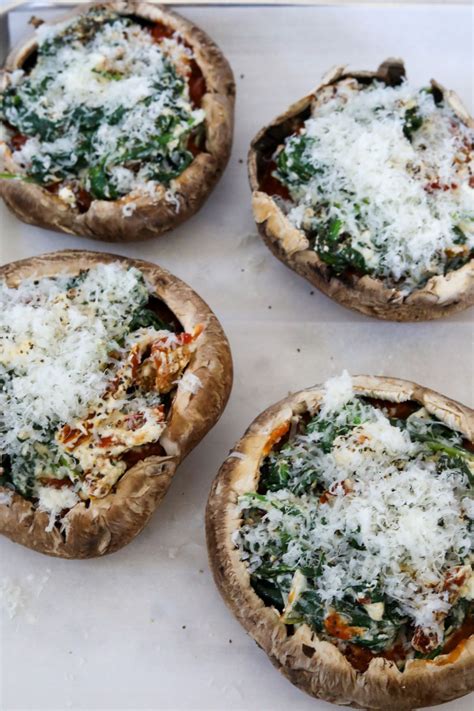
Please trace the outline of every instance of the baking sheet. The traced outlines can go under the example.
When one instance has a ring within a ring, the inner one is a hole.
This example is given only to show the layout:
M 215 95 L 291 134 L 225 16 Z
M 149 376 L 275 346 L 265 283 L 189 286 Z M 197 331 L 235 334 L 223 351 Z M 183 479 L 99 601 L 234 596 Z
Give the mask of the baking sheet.
M 48 711 L 80 708 L 97 711 L 135 709 L 262 711 L 331 709 L 331 705 L 309 698 L 280 676 L 226 609 L 215 588 L 208 568 L 203 523 L 204 506 L 212 479 L 233 443 L 260 411 L 289 392 L 324 380 L 346 367 L 353 373 L 385 374 L 413 379 L 473 406 L 474 394 L 472 310 L 439 322 L 416 324 L 382 323 L 345 310 L 317 292 L 308 283 L 277 262 L 257 236 L 250 209 L 245 161 L 249 140 L 261 126 L 297 98 L 308 92 L 328 67 L 345 61 L 355 68 L 371 69 L 388 56 L 404 56 L 411 80 L 420 86 L 433 76 L 458 92 L 472 110 L 473 13 L 469 6 L 424 6 L 410 7 L 186 8 L 183 13 L 207 30 L 227 54 L 236 75 L 237 91 L 235 147 L 227 171 L 205 208 L 189 222 L 169 235 L 138 245 L 114 245 L 52 233 L 21 224 L 0 205 L 2 263 L 61 248 L 99 249 L 156 261 L 192 285 L 218 314 L 230 339 L 236 365 L 232 398 L 219 424 L 183 463 L 165 500 L 144 532 L 125 549 L 104 559 L 69 562 L 47 558 L 0 539 L 0 708 Z M 12 17 L 14 38 L 24 31 L 28 15 L 17 11 Z M 473 696 L 445 705 L 451 711 L 472 709 Z

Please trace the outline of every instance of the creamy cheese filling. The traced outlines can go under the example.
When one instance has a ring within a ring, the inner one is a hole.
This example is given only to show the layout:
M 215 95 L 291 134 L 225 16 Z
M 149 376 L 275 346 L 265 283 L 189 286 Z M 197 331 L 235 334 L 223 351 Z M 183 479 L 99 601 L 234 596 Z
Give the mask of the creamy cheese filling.
M 463 123 L 446 103 L 437 103 L 431 90 L 415 91 L 407 82 L 392 88 L 376 82 L 364 87 L 355 80 L 349 79 L 325 89 L 317 96 L 310 119 L 306 120 L 300 132 L 289 137 L 276 154 L 277 169 L 275 175 L 288 189 L 293 202 L 288 208 L 288 217 L 295 226 L 307 232 L 314 240 L 314 250 L 338 274 L 350 269 L 380 277 L 408 293 L 431 277 L 459 267 L 468 260 L 474 247 L 474 132 Z
M 403 642 L 405 655 L 430 653 L 441 649 L 446 635 L 465 618 L 471 596 L 474 526 L 472 500 L 474 489 L 474 458 L 462 445 L 462 436 L 432 419 L 424 409 L 413 413 L 405 420 L 391 420 L 382 410 L 354 396 L 347 373 L 328 382 L 321 408 L 311 421 L 277 451 L 271 453 L 262 468 L 258 493 L 248 493 L 238 502 L 243 514 L 243 526 L 233 535 L 258 591 L 278 604 L 285 622 L 298 624 L 304 621 L 329 638 L 361 645 L 376 653 L 392 648 L 396 642 Z

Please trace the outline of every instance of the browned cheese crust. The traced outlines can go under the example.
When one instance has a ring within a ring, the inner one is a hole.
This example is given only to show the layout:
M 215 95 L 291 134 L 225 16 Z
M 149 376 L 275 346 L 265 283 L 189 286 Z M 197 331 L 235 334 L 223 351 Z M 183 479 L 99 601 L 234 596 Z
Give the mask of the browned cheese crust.
M 133 197 L 134 211 L 130 216 L 123 216 L 122 208 L 133 199 L 127 195 L 117 200 L 93 200 L 88 210 L 82 214 L 38 184 L 0 178 L 0 195 L 15 215 L 25 222 L 54 230 L 112 242 L 137 241 L 157 236 L 181 224 L 199 210 L 213 189 L 227 164 L 232 147 L 235 86 L 232 70 L 219 48 L 202 30 L 176 13 L 162 6 L 136 0 L 114 0 L 103 4 L 123 15 L 133 15 L 163 24 L 179 32 L 193 51 L 206 83 L 207 90 L 202 100 L 202 107 L 206 115 L 205 123 L 206 135 L 205 148 L 174 182 L 176 196 L 179 202 L 179 209 L 165 199 L 166 188 L 160 187 L 155 196 Z M 6 61 L 5 70 L 10 71 L 20 68 L 38 45 L 33 37 L 13 50 Z M 58 18 L 55 23 L 87 11 L 94 3 L 88 3 L 79 7 L 73 12 Z M 10 170 L 18 173 L 18 167 L 10 158 Z
M 165 270 L 149 262 L 95 252 L 67 250 L 7 264 L 0 268 L 0 278 L 5 279 L 8 285 L 15 286 L 25 279 L 64 274 L 76 274 L 99 263 L 118 262 L 137 267 L 154 289 L 153 293 L 167 305 L 188 333 L 198 324 L 205 325 L 186 371 L 196 375 L 203 385 L 194 395 L 178 387 L 167 419 L 167 426 L 159 441 L 167 455 L 161 456 L 150 456 L 140 461 L 125 472 L 111 493 L 103 498 L 78 503 L 63 518 L 62 532 L 58 526 L 48 533 L 48 514 L 37 510 L 32 502 L 15 493 L 10 504 L 0 503 L 0 532 L 16 542 L 43 553 L 64 558 L 87 558 L 114 552 L 128 543 L 141 531 L 166 493 L 178 465 L 218 420 L 226 404 L 232 384 L 232 359 L 227 339 L 217 319 L 209 308 L 191 288 Z M 0 493 L 9 493 L 8 489 L 0 486 Z
M 304 232 L 294 227 L 272 197 L 261 190 L 259 178 L 264 157 L 282 143 L 285 137 L 292 133 L 291 123 L 296 117 L 306 119 L 309 115 L 312 102 L 321 90 L 346 78 L 354 78 L 362 82 L 368 82 L 377 79 L 389 85 L 397 85 L 405 75 L 404 63 L 399 59 L 387 59 L 375 72 L 347 71 L 345 67 L 337 67 L 328 73 L 312 93 L 298 101 L 257 134 L 251 144 L 248 159 L 249 178 L 252 191 L 253 211 L 260 235 L 277 258 L 305 278 L 332 299 L 347 307 L 377 318 L 398 321 L 431 320 L 454 313 L 474 304 L 474 260 L 444 276 L 431 277 L 425 286 L 405 296 L 395 288 L 387 288 L 380 279 L 367 275 L 360 277 L 351 277 L 350 282 L 334 275 L 329 268 L 310 247 L 309 241 Z M 446 89 L 433 80 L 432 85 L 444 98 L 463 122 L 474 127 L 474 122 L 455 93 Z
M 441 703 L 461 696 L 474 689 L 474 634 L 450 655 L 441 655 L 432 661 L 418 660 L 408 661 L 402 673 L 394 663 L 380 657 L 372 660 L 366 672 L 358 673 L 333 643 L 320 640 L 310 627 L 302 623 L 292 636 L 273 608 L 266 606 L 253 590 L 246 566 L 240 559 L 240 551 L 232 544 L 231 535 L 242 525 L 237 502 L 239 496 L 257 489 L 264 448 L 275 428 L 289 421 L 292 416 L 317 410 L 323 393 L 322 386 L 316 386 L 287 397 L 263 412 L 251 425 L 222 466 L 214 482 L 207 505 L 206 528 L 210 562 L 216 583 L 227 605 L 250 635 L 267 654 L 274 665 L 294 684 L 311 695 L 334 703 L 361 708 L 401 711 Z M 474 411 L 431 390 L 407 381 L 387 377 L 355 376 L 353 380 L 355 393 L 396 402 L 414 400 L 449 426 L 460 430 L 471 442 L 474 437 Z M 241 458 L 235 458 L 235 452 L 240 453 Z

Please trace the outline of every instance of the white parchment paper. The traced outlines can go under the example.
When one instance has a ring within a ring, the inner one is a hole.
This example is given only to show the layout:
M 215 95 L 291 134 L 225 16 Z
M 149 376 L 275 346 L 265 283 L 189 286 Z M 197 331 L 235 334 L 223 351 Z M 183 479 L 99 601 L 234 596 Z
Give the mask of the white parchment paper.
M 432 77 L 458 92 L 471 110 L 473 101 L 473 8 L 449 3 L 444 6 L 388 7 L 185 8 L 183 12 L 208 32 L 224 50 L 234 69 L 238 91 L 234 151 L 225 175 L 202 211 L 181 228 L 159 239 L 136 245 L 114 245 L 53 233 L 22 224 L 0 205 L 0 259 L 5 262 L 63 248 L 85 248 L 114 252 L 158 262 L 192 285 L 216 311 L 229 337 L 235 361 L 234 393 L 220 422 L 183 464 L 166 498 L 145 531 L 127 548 L 105 559 L 72 562 L 49 559 L 0 538 L 0 708 L 46 711 L 81 709 L 103 711 L 134 709 L 272 711 L 329 709 L 331 705 L 308 698 L 280 675 L 228 612 L 218 594 L 208 569 L 203 523 L 205 500 L 218 467 L 251 420 L 264 408 L 293 390 L 319 382 L 346 367 L 353 373 L 387 374 L 416 380 L 473 406 L 474 394 L 472 310 L 440 322 L 403 325 L 379 322 L 342 309 L 278 262 L 258 238 L 251 214 L 245 162 L 250 137 L 266 122 L 312 88 L 331 65 L 345 62 L 358 69 L 371 69 L 388 56 L 404 57 L 411 81 L 422 86 Z M 12 22 L 14 38 L 24 31 L 28 15 L 16 12 Z M 472 710 L 472 696 L 444 706 L 448 710 Z

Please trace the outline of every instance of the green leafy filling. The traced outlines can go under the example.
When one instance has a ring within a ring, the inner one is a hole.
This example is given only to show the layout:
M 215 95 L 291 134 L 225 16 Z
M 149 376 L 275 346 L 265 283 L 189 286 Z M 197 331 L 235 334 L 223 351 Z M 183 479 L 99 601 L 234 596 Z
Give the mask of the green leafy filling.
M 292 200 L 298 205 L 301 199 L 307 207 L 303 223 L 305 231 L 321 261 L 329 267 L 334 274 L 339 275 L 352 273 L 377 275 L 379 267 L 368 261 L 366 248 L 383 258 L 386 247 L 382 244 L 363 244 L 360 237 L 356 237 L 349 232 L 342 218 L 333 216 L 341 214 L 341 205 L 327 198 L 326 190 L 322 186 L 326 177 L 331 177 L 331 166 L 318 161 L 313 155 L 313 151 L 318 142 L 318 137 L 309 136 L 303 131 L 289 136 L 278 150 L 275 157 L 277 167 L 274 176 L 289 190 Z M 424 122 L 417 105 L 405 111 L 402 128 L 405 138 L 411 143 Z M 473 257 L 472 251 L 452 255 L 442 253 L 434 256 L 434 260 L 441 262 L 441 273 L 445 274 L 461 267 Z M 352 205 L 349 209 L 359 225 L 359 234 L 363 234 L 365 229 L 360 207 L 348 186 L 343 189 Z M 457 222 L 461 216 L 453 214 L 453 244 L 460 245 L 467 243 L 467 237 Z M 307 193 L 312 190 L 321 197 L 312 199 L 311 205 L 307 204 Z M 432 275 L 439 272 L 435 271 L 419 279 L 418 286 L 423 286 Z M 363 202 L 369 205 L 371 200 L 367 196 Z M 469 215 L 463 215 L 462 219 L 470 219 Z M 429 94 L 431 90 L 420 90 Z
M 129 136 L 125 130 L 119 135 L 112 153 L 104 155 L 97 151 L 99 130 L 105 125 L 118 127 L 126 118 L 131 109 L 121 105 L 113 109 L 72 104 L 60 118 L 54 119 L 54 111 L 48 111 L 46 116 L 37 114 L 36 105 L 43 105 L 53 74 L 36 80 L 34 73 L 15 86 L 8 86 L 0 96 L 0 119 L 22 135 L 39 139 L 43 145 L 43 150 L 33 157 L 28 172 L 29 177 L 40 184 L 47 185 L 75 179 L 96 199 L 112 200 L 129 191 L 120 188 L 112 172 L 112 168 L 124 166 L 135 172 L 146 165 L 145 178 L 167 185 L 190 165 L 194 156 L 187 148 L 187 140 L 200 122 L 182 99 L 187 97 L 187 86 L 168 59 L 163 56 L 163 70 L 153 81 L 153 94 L 140 101 L 145 116 L 150 105 L 166 93 L 164 111 L 156 118 L 153 132 L 144 132 L 142 139 Z M 87 43 L 108 24 L 113 24 L 120 16 L 100 9 L 92 9 L 67 27 L 65 31 L 39 47 L 37 65 L 41 65 L 43 59 L 51 58 L 66 44 Z M 93 70 L 107 81 L 120 81 L 122 75 L 116 72 Z M 61 140 L 77 134 L 74 150 L 61 148 Z M 134 22 L 129 18 L 120 17 L 120 21 L 131 27 Z
M 283 527 L 279 531 L 278 538 L 256 548 L 261 561 L 257 567 L 253 566 L 251 576 L 252 587 L 265 603 L 276 608 L 280 613 L 284 610 L 295 574 L 303 574 L 306 579 L 306 586 L 285 618 L 285 624 L 306 623 L 320 634 L 331 637 L 325 625 L 327 606 L 319 596 L 317 580 L 325 563 L 324 555 L 299 537 L 301 559 L 293 565 L 282 562 L 294 542 L 291 531 Z M 245 494 L 244 525 L 251 527 L 274 508 L 295 518 L 293 526 L 298 530 L 306 514 L 296 499 L 292 502 L 278 500 L 267 495 L 283 490 L 291 492 L 295 497 L 308 495 L 317 496 L 324 491 L 314 456 L 304 459 L 304 452 L 295 448 L 294 439 L 277 448 L 267 456 L 261 467 L 258 493 Z M 390 649 L 406 635 L 408 620 L 400 612 L 396 603 L 381 592 L 376 580 L 369 589 L 348 589 L 343 599 L 334 602 L 333 608 L 343 622 L 352 628 L 351 643 L 364 647 L 377 654 Z M 408 431 L 411 439 L 426 448 L 427 455 L 436 457 L 438 471 L 449 469 L 460 471 L 466 475 L 469 489 L 474 493 L 473 454 L 464 448 L 461 435 L 434 418 L 428 419 L 420 417 L 416 413 L 405 419 L 393 419 L 392 424 Z M 323 418 L 318 414 L 305 425 L 300 426 L 300 433 L 310 437 L 316 433 L 318 446 L 325 453 L 331 452 L 336 437 L 350 433 L 357 426 L 370 419 L 371 407 L 358 397 L 346 404 L 336 418 Z M 460 627 L 468 615 L 472 614 L 472 604 L 463 599 L 453 606 L 445 621 L 445 641 Z M 372 619 L 362 603 L 368 600 L 372 603 L 383 602 L 385 611 L 381 620 Z M 434 658 L 443 651 L 440 647 L 426 655 L 416 653 L 415 657 Z M 356 549 L 362 549 L 355 538 L 349 543 Z M 243 548 L 250 556 L 253 550 L 247 547 L 244 535 Z M 295 456 L 298 460 L 298 468 L 294 467 Z M 300 563 L 303 556 L 306 566 Z

